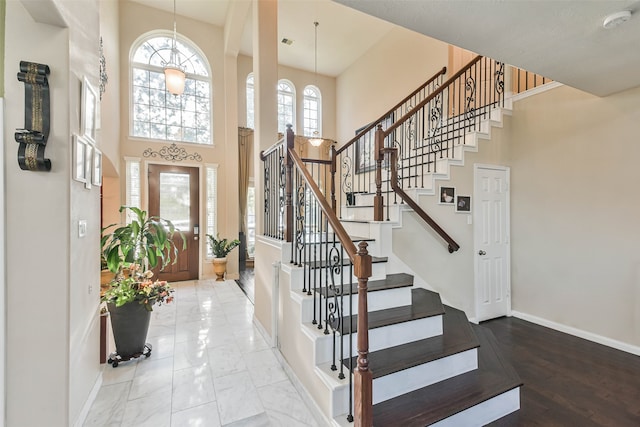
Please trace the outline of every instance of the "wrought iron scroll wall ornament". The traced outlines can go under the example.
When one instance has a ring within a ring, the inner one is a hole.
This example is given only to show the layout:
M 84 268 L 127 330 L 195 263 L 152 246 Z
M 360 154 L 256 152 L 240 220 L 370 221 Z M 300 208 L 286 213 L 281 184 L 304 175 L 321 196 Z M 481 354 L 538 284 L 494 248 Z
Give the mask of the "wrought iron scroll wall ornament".
M 158 151 L 154 151 L 152 148 L 148 148 L 143 152 L 143 156 L 146 157 L 156 158 L 157 157 L 170 161 L 174 162 L 187 160 L 198 161 L 198 162 L 202 161 L 201 155 L 196 152 L 192 154 L 187 153 L 186 149 L 178 147 L 176 143 L 172 143 L 171 145 L 163 147 Z
M 102 96 L 106 89 L 106 85 L 108 82 L 108 76 L 106 70 L 106 60 L 104 55 L 103 42 L 102 36 L 100 39 L 99 45 L 100 63 L 99 72 L 100 82 L 99 86 L 100 98 L 101 101 Z
M 51 171 L 51 160 L 44 158 L 44 154 L 50 128 L 50 96 L 47 76 L 50 72 L 49 66 L 20 60 L 20 70 L 17 74 L 17 79 L 25 84 L 25 120 L 24 129 L 17 129 L 15 133 L 15 140 L 19 143 L 18 154 L 18 162 L 21 169 L 33 171 Z

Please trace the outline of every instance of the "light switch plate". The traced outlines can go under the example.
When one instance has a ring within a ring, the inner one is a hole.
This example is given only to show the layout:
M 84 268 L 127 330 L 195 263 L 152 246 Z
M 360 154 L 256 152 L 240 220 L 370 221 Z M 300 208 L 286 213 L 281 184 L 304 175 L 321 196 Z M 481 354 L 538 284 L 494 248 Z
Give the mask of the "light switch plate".
M 87 230 L 87 221 L 85 220 L 79 220 L 78 225 L 78 237 L 81 238 L 86 236 Z

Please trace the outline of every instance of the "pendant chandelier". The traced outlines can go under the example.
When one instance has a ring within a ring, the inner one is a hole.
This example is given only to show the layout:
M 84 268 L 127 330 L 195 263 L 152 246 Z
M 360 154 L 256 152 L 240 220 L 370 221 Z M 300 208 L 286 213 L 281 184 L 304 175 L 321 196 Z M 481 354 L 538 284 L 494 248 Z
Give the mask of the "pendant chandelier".
M 174 17 L 173 24 L 173 34 L 172 47 L 170 55 L 170 59 L 168 63 L 164 64 L 164 71 L 166 88 L 172 95 L 181 95 L 184 91 L 186 75 L 183 69 L 179 64 L 179 54 L 176 45 L 177 38 L 176 33 L 176 1 L 174 0 L 174 8 L 173 13 Z
M 314 23 L 315 38 L 314 39 L 314 69 L 315 83 L 317 88 L 317 28 L 319 24 L 316 20 Z M 311 145 L 315 147 L 319 147 L 324 141 L 317 130 L 313 132 L 313 136 L 310 138 L 308 140 Z

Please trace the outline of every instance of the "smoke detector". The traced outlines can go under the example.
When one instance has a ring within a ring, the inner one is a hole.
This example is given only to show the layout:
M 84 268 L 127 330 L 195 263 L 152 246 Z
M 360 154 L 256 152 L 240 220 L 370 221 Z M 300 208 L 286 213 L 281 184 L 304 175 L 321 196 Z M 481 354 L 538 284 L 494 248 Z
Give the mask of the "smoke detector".
M 603 24 L 603 28 L 607 29 L 611 29 L 619 26 L 626 22 L 630 19 L 632 14 L 631 11 L 626 10 L 611 14 L 605 17 Z

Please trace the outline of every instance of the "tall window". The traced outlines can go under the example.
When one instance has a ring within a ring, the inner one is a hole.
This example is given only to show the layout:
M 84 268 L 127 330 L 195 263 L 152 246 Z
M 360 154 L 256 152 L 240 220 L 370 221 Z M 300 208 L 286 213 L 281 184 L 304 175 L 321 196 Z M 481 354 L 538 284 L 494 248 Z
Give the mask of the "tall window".
M 126 168 L 126 183 L 125 206 L 141 208 L 141 186 L 140 179 L 141 175 L 140 168 L 140 160 L 137 158 L 125 158 Z M 128 225 L 136 215 L 128 209 L 126 221 Z
M 304 105 L 303 112 L 303 131 L 305 136 L 313 136 L 314 132 L 321 134 L 321 100 L 319 88 L 310 85 L 305 87 L 303 95 L 304 95 L 303 100 Z
M 286 133 L 286 124 L 291 124 L 295 131 L 295 91 L 294 86 L 290 81 L 284 80 L 280 80 L 278 83 L 278 93 L 277 97 L 278 107 L 278 132 Z
M 247 207 L 246 211 L 247 219 L 247 251 L 249 258 L 254 258 L 255 252 L 255 232 L 256 228 L 255 219 L 255 187 L 253 178 L 251 178 L 249 184 L 247 195 Z
M 134 137 L 205 144 L 212 144 L 211 84 L 210 69 L 204 56 L 197 47 L 182 39 L 178 39 L 176 47 L 179 53 L 178 57 L 180 65 L 184 68 L 186 75 L 185 89 L 183 95 L 177 96 L 171 94 L 166 90 L 163 69 L 163 65 L 169 61 L 172 44 L 172 36 L 156 33 L 147 36 L 135 44 L 130 58 L 131 78 L 132 83 L 131 90 L 131 112 L 130 134 Z
M 254 77 L 252 73 L 247 77 L 246 84 L 246 102 L 247 118 L 247 122 L 246 127 L 254 129 L 255 124 L 254 119 L 254 102 L 255 98 L 254 85 Z
M 217 235 L 217 165 L 207 165 L 206 170 L 206 233 L 215 236 Z M 211 245 L 207 245 L 207 254 L 211 259 L 213 256 Z

